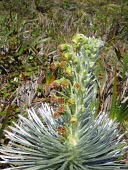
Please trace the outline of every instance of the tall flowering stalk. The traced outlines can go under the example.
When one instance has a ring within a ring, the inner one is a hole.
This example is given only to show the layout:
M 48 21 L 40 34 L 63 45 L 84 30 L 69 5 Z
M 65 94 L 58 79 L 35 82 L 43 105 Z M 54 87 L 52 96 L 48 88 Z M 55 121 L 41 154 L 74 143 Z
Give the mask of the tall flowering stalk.
M 19 124 L 14 123 L 15 127 L 9 127 L 13 132 L 6 131 L 6 135 L 10 140 L 10 144 L 7 146 L 3 146 L 0 150 L 3 163 L 9 163 L 13 167 L 8 169 L 37 170 L 101 170 L 105 169 L 108 170 L 127 169 L 128 165 L 124 164 L 120 164 L 124 154 L 127 150 L 125 141 L 122 139 L 123 135 L 119 135 L 117 124 L 113 121 L 109 119 L 105 113 L 100 113 L 98 117 L 94 119 L 93 117 L 95 110 L 94 100 L 96 100 L 97 87 L 96 86 L 95 76 L 93 73 L 95 62 L 99 55 L 100 50 L 103 46 L 103 42 L 98 39 L 87 37 L 82 34 L 77 34 L 73 39 L 73 45 L 65 44 L 60 45 L 58 48 L 60 52 L 60 61 L 51 63 L 51 69 L 54 71 L 58 70 L 58 79 L 53 81 L 51 85 L 55 92 L 51 96 L 51 102 L 53 107 L 46 103 L 42 104 L 42 107 L 38 109 L 38 113 L 33 109 L 28 110 L 28 119 L 19 114 Z M 61 88 L 61 91 L 57 90 Z

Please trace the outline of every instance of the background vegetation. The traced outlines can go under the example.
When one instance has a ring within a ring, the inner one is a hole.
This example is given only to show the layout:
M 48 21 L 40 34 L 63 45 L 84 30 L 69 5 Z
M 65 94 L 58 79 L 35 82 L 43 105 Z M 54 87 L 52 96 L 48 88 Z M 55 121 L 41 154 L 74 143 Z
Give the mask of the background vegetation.
M 107 112 L 113 120 L 115 117 L 126 132 L 128 125 L 128 45 L 128 4 L 127 0 L 48 0 L 29 0 L 31 1 L 23 0 L 2 0 L 0 3 L 0 79 L 0 87 L 0 124 L 1 128 L 0 133 L 0 138 L 2 143 L 6 143 L 7 141 L 3 135 L 3 130 L 9 126 L 13 121 L 17 121 L 17 115 L 21 112 L 25 115 L 24 111 L 26 107 L 37 107 L 42 101 L 50 101 L 50 91 L 46 86 L 50 86 L 50 82 L 58 76 L 56 72 L 52 72 L 50 65 L 54 61 L 56 61 L 59 54 L 57 48 L 59 44 L 71 41 L 72 36 L 76 33 L 81 33 L 90 36 L 100 37 L 105 41 L 105 46 L 102 52 L 101 57 L 97 62 L 96 76 L 97 75 L 99 88 L 97 96 L 96 113 L 97 115 L 100 110 Z M 27 99 L 26 95 L 30 96 Z

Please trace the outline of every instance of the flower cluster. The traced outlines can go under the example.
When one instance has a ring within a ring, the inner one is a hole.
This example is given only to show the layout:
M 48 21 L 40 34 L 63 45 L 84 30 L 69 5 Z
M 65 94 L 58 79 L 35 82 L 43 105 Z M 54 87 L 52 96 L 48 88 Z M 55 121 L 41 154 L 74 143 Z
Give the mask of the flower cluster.
M 65 139 L 65 140 L 68 144 L 72 145 L 71 140 L 72 142 L 71 138 L 76 138 L 74 139 L 78 141 L 78 135 L 75 134 L 78 133 L 79 129 L 79 122 L 82 121 L 80 117 L 85 111 L 85 106 L 84 108 L 85 102 L 88 106 L 88 110 L 89 109 L 91 102 L 92 98 L 96 97 L 95 96 L 95 86 L 93 74 L 94 64 L 98 56 L 99 52 L 103 46 L 103 42 L 99 39 L 91 38 L 92 37 L 87 37 L 82 34 L 76 34 L 73 38 L 72 42 L 74 43 L 70 44 L 63 44 L 59 45 L 58 49 L 60 53 L 60 55 L 59 62 L 53 62 L 51 65 L 53 70 L 58 69 L 59 75 L 60 75 L 59 79 L 53 81 L 52 85 L 55 87 L 55 84 L 58 83 L 61 88 L 61 92 L 59 92 L 55 95 L 51 95 L 51 102 L 55 104 L 58 108 L 56 109 L 54 114 L 54 118 L 58 118 L 60 117 L 66 121 L 64 126 L 68 129 L 66 135 L 61 134 Z

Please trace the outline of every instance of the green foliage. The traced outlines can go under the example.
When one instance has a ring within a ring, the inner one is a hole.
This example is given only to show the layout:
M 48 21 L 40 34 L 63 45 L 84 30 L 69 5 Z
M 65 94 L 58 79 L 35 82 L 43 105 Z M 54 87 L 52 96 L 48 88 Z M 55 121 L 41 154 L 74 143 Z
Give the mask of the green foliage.
M 1 74 L 5 75 L 9 75 L 9 84 L 11 85 L 15 85 L 17 86 L 19 81 L 22 80 L 22 73 L 26 74 L 27 77 L 30 78 L 29 72 L 35 71 L 35 74 L 39 74 L 37 73 L 39 72 L 36 73 L 37 69 L 44 67 L 42 63 L 46 60 L 46 59 L 39 55 L 39 51 L 41 47 L 39 47 L 41 43 L 42 44 L 49 40 L 49 38 L 43 38 L 43 35 L 40 34 L 41 30 L 41 29 L 38 25 L 38 23 L 36 27 L 36 20 L 27 22 L 29 21 L 24 20 L 21 22 L 17 15 L 11 15 L 10 21 L 8 17 L 1 17 L 2 30 L 1 31 L 0 35 L 1 39 L 1 43 L 0 46 L 2 51 L 1 62 Z
M 10 124 L 10 120 L 11 122 L 17 118 L 17 114 L 13 114 L 13 111 L 17 113 L 16 109 L 18 109 L 18 105 L 17 107 L 13 107 L 14 103 L 16 104 L 15 100 L 16 94 L 16 90 L 24 81 L 24 83 L 28 80 L 30 80 L 32 72 L 37 75 L 39 70 L 45 70 L 44 62 L 46 61 L 46 58 L 41 56 L 39 53 L 42 47 L 39 47 L 47 41 L 48 43 L 49 39 L 50 38 L 43 38 L 43 35 L 40 34 L 41 30 L 41 28 L 37 25 L 39 24 L 36 25 L 37 20 L 28 21 L 24 19 L 23 21 L 19 20 L 21 19 L 17 14 L 13 15 L 11 12 L 10 17 L 11 18 L 2 15 L 0 18 L 1 28 L 0 36 L 1 42 L 0 46 L 1 52 L 0 74 L 2 74 L 0 87 L 1 87 L 0 95 L 1 105 L 1 116 L 5 113 L 8 107 L 10 108 L 9 111 L 11 114 L 7 116 L 8 115 L 3 115 L 4 119 L 2 128 L 0 132 L 2 134 L 4 129 L 7 125 L 6 124 Z M 11 106 L 12 107 L 8 106 L 11 101 Z M 11 115 L 13 115 L 12 119 Z M 1 135 L 0 138 L 2 137 Z
M 28 0 L 18 0 L 20 1 L 12 0 L 5 0 L 1 2 L 1 6 L 5 9 L 4 10 L 8 11 L 12 13 L 13 12 L 18 13 L 19 15 L 24 17 L 29 15 L 30 17 L 30 14 L 33 15 L 34 9 L 34 1 L 32 0 L 26 1 Z
M 127 93 L 126 89 L 125 89 L 118 94 L 117 93 L 117 89 L 118 87 L 117 76 L 115 72 L 114 76 L 113 91 L 112 100 L 110 112 L 110 115 L 112 118 L 116 118 L 118 122 L 122 123 L 124 120 L 128 120 L 128 101 L 127 97 L 123 100 L 122 96 L 123 96 L 125 92 Z M 124 85 L 125 83 L 127 87 L 127 76 L 128 60 L 128 56 L 127 54 L 123 56 L 123 61 L 124 63 L 122 65 L 122 72 L 120 74 L 122 78 L 122 84 L 120 86 L 125 88 Z
M 122 123 L 123 121 L 128 119 L 128 107 L 127 88 L 127 77 L 128 69 L 127 71 L 128 65 L 128 59 L 127 55 L 124 51 L 120 51 L 119 48 L 115 47 L 115 51 L 114 53 L 111 46 L 111 48 L 109 52 L 109 58 L 107 58 L 107 54 L 105 57 L 102 53 L 103 56 L 101 60 L 98 60 L 97 65 L 96 74 L 99 81 L 98 82 L 99 88 L 99 92 L 97 104 L 97 110 L 96 114 L 101 110 L 105 112 L 108 112 L 109 116 L 113 119 L 115 119 L 119 122 Z M 126 49 L 125 43 L 124 45 L 123 43 L 124 49 Z M 108 50 L 109 50 L 109 48 L 105 49 Z M 111 63 L 111 65 L 108 64 Z M 115 56 L 117 55 L 118 57 Z M 109 65 L 109 70 L 108 68 Z

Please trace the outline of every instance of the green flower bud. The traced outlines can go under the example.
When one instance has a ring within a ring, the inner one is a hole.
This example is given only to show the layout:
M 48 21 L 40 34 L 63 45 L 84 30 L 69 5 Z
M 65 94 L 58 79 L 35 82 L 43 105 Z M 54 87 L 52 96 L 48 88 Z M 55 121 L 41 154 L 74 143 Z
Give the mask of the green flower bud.
M 71 50 L 71 46 L 68 44 L 62 44 L 58 46 L 58 50 L 61 52 L 65 52 L 69 51 L 70 48 Z
M 93 48 L 94 53 L 97 53 L 97 48 Z
M 87 83 L 87 79 L 85 79 L 84 82 L 85 85 Z
M 71 67 L 67 67 L 64 71 L 64 72 L 67 76 L 71 76 L 72 71 Z
M 83 88 L 81 89 L 82 93 L 85 93 L 87 91 L 85 90 L 87 89 Z
M 62 78 L 60 80 L 60 84 L 64 87 L 69 87 L 70 85 L 70 81 L 68 79 Z
M 82 89 L 81 88 L 81 84 L 77 82 L 75 84 L 74 82 L 74 87 L 78 90 Z
M 93 68 L 94 62 L 90 62 L 90 68 Z
M 85 50 L 86 55 L 92 54 L 91 53 L 91 51 L 89 50 Z
M 88 43 L 88 38 L 86 36 L 84 39 L 84 45 Z
M 94 59 L 95 57 L 94 53 L 93 55 L 92 53 L 91 58 Z
M 66 67 L 67 63 L 67 61 L 61 61 L 60 64 L 60 68 L 63 69 Z
M 88 73 L 87 69 L 86 71 L 85 69 L 83 72 L 83 75 L 87 75 Z
M 51 85 L 52 88 L 56 88 L 60 87 L 61 83 L 60 85 L 60 80 L 54 80 Z
M 59 62 L 52 62 L 51 64 L 51 68 L 54 72 L 59 66 Z
M 85 112 L 85 107 L 83 106 L 81 110 L 83 112 Z
M 91 46 L 88 44 L 84 44 L 84 49 L 87 50 L 91 50 Z
M 70 123 L 74 124 L 78 122 L 76 121 L 78 121 L 76 116 L 72 116 L 70 120 Z
M 75 104 L 75 100 L 73 98 L 69 98 L 67 102 L 68 102 L 69 106 L 74 105 Z
M 72 57 L 72 53 L 66 52 L 67 53 L 62 53 L 61 57 L 62 57 L 63 60 L 67 60 L 66 61 L 71 59 Z
M 84 43 L 85 42 L 85 38 L 87 38 L 82 34 L 77 34 L 73 37 L 72 41 L 77 44 L 80 43 Z
M 80 59 L 78 57 L 74 57 L 73 59 L 73 63 L 76 64 L 78 64 Z
M 76 44 L 75 43 L 74 48 L 77 50 L 79 50 L 81 45 L 80 44 L 80 43 Z

